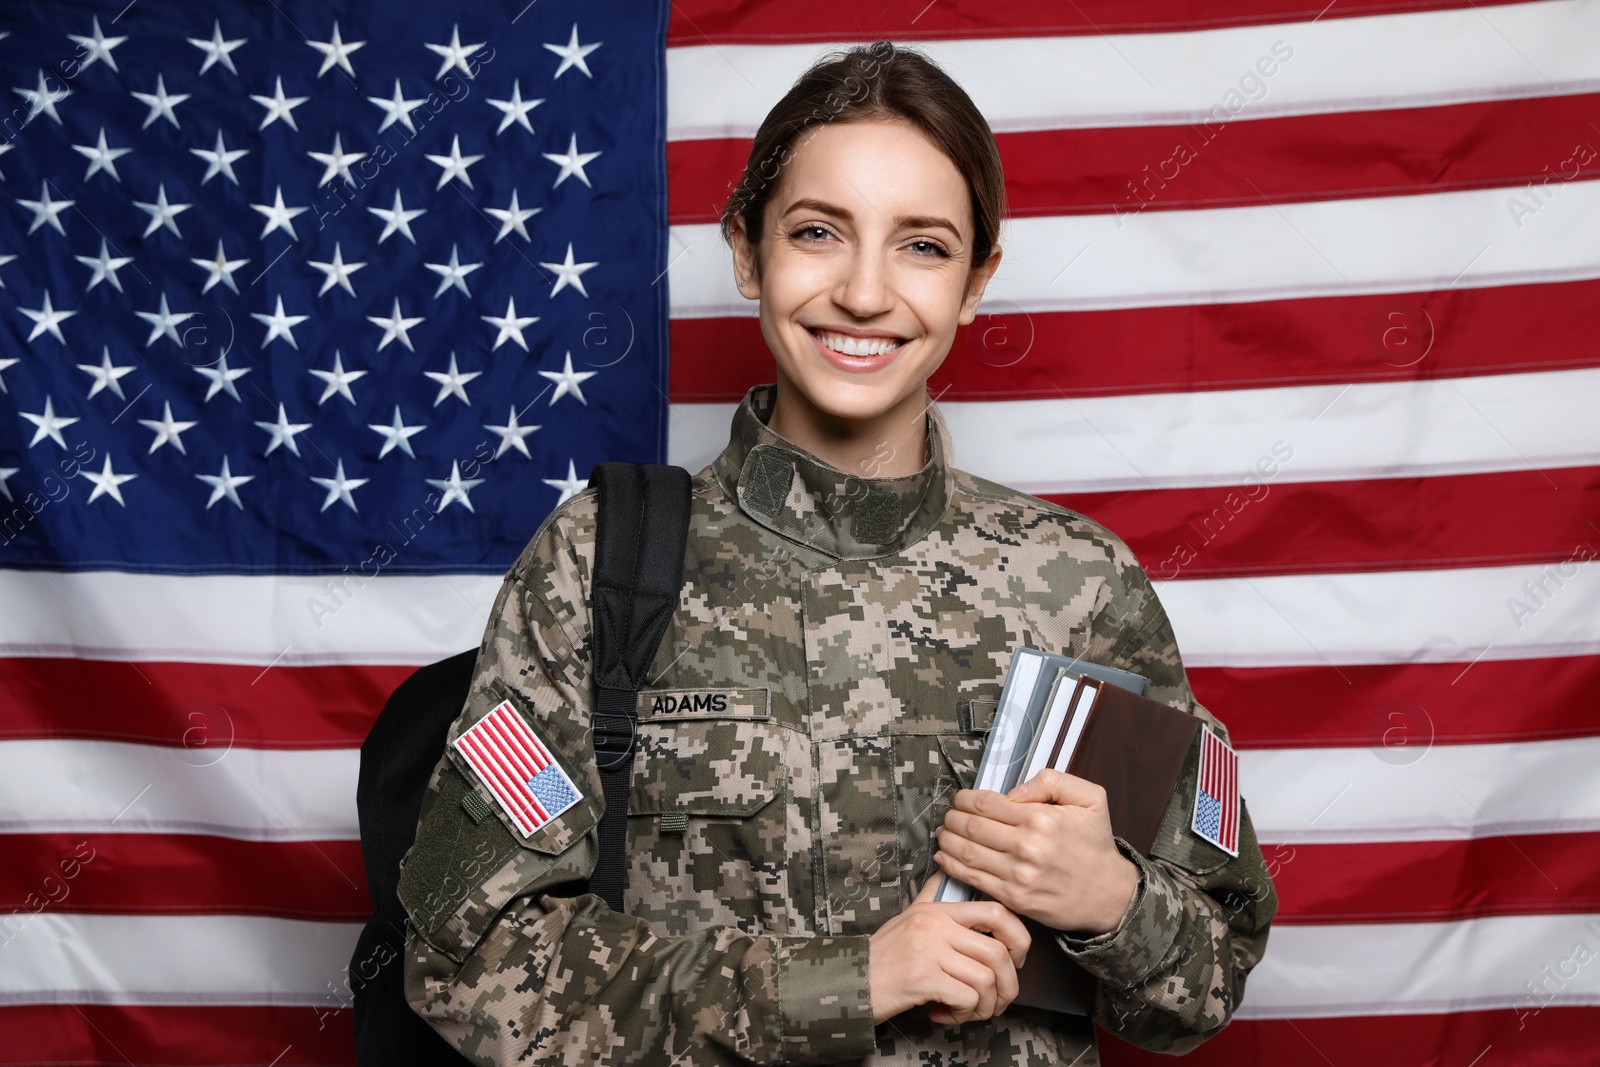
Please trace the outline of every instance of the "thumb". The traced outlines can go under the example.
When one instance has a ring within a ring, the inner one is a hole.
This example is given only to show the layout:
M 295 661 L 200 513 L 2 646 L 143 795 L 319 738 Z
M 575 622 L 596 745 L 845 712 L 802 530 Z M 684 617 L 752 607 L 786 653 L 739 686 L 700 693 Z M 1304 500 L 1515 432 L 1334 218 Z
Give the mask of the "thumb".
M 937 873 L 930 877 L 914 899 L 913 903 L 924 902 L 932 902 L 935 898 L 940 884 L 945 876 L 941 873 Z

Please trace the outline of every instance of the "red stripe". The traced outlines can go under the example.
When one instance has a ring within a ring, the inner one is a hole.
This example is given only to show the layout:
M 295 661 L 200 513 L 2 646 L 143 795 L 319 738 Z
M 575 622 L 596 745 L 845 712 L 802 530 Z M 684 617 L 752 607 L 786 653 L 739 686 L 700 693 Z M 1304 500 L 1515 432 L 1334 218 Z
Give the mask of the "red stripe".
M 1227 826 L 1225 838 L 1229 851 L 1237 852 L 1238 838 L 1239 797 L 1238 788 L 1238 766 L 1236 754 L 1223 747 L 1226 764 L 1227 778 L 1225 807 Z
M 516 816 L 520 828 L 526 833 L 540 826 L 538 814 L 528 805 L 524 796 L 509 785 L 509 779 L 500 764 L 497 754 L 483 742 L 482 731 L 475 726 L 460 736 L 458 743 L 469 756 L 473 765 L 505 806 Z
M 1210 121 L 1168 126 L 1130 125 L 996 134 L 1004 168 L 1009 213 L 1015 217 L 1113 213 L 1127 222 L 1143 212 L 1256 205 L 1504 187 L 1511 193 L 1533 181 L 1557 191 L 1564 182 L 1600 176 L 1600 158 L 1574 153 L 1575 146 L 1593 137 L 1588 122 L 1600 107 L 1600 93 L 1233 121 L 1221 108 Z M 667 145 L 670 223 L 677 225 L 716 223 L 752 149 L 750 139 L 675 140 Z M 1285 76 L 1292 76 L 1294 59 L 1284 65 Z
M 1299 573 L 1336 573 L 1561 563 L 1584 546 L 1600 546 L 1600 533 L 1591 522 L 1600 512 L 1600 466 L 1324 482 L 1288 482 L 1280 477 L 1294 466 L 1293 455 L 1279 465 L 1264 441 L 1265 468 L 1274 476 L 1240 470 L 1240 486 L 1042 494 L 1042 498 L 1086 515 L 1117 533 L 1132 549 L 1151 577 L 1158 580 Z M 1517 516 L 1515 523 L 1484 521 L 1490 515 Z
M 206 835 L 102 834 L 17 834 L 0 836 L 0 914 L 48 910 L 103 914 L 244 914 L 329 921 L 364 921 L 372 912 L 359 841 L 254 842 Z
M 1600 655 L 1557 658 L 1362 665 L 1231 668 L 1186 668 L 1196 698 L 1226 723 L 1232 740 L 1239 749 L 1422 745 L 1546 740 L 1600 735 L 1593 694 L 1600 691 Z
M 539 771 L 529 761 L 527 756 L 501 715 L 493 715 L 485 720 L 488 724 L 485 741 L 496 746 L 506 762 L 517 773 L 518 794 L 535 807 L 541 824 L 549 820 L 550 814 L 528 784 Z M 508 709 L 503 709 L 510 714 L 516 714 Z
M 326 1008 L 250 1006 L 125 1006 L 52 1004 L 0 1007 L 0 1065 L 72 1064 L 77 1065 L 181 1065 L 185 1067 L 224 1064 L 343 1067 L 354 1064 L 352 1011 L 332 1003 Z
M 949 354 L 929 380 L 929 394 L 943 401 L 1029 399 L 1199 391 L 1273 386 L 1402 381 L 1597 366 L 1600 354 L 1575 307 L 1600 306 L 1600 281 L 1586 280 L 1483 288 L 1071 312 L 1014 312 L 996 304 L 957 332 Z M 671 319 L 670 397 L 673 403 L 737 403 L 752 385 L 774 381 L 775 363 L 754 317 Z
M 544 814 L 524 788 L 519 788 L 519 784 L 508 769 L 506 758 L 499 750 L 489 725 L 480 722 L 480 728 L 473 730 L 470 743 L 493 775 L 499 792 L 507 796 L 526 817 L 522 821 L 527 833 L 543 824 Z
M 1130 5 L 1113 0 L 1075 0 L 1067 5 L 1048 0 L 1017 0 L 1004 4 L 928 4 L 926 0 L 864 6 L 844 0 L 803 4 L 734 4 L 719 0 L 694 0 L 672 4 L 667 47 L 703 46 L 708 44 L 869 42 L 882 37 L 908 41 L 936 39 L 1149 32 L 1208 29 L 1223 26 L 1305 21 L 1458 8 L 1460 0 L 1402 0 L 1392 3 L 1304 3 L 1293 0 L 1232 0 L 1204 5 L 1175 0 Z
M 360 744 L 390 693 L 417 668 L 412 666 L 354 665 L 270 668 L 178 662 L 137 662 L 67 658 L 0 657 L 0 690 L 8 698 L 0 702 L 0 738 L 89 738 L 174 746 L 225 745 L 266 748 L 353 747 Z M 108 708 L 106 694 L 115 694 L 115 708 Z
M 1566 1067 L 1594 1062 L 1594 1035 L 1600 1032 L 1600 1007 L 1548 1007 L 1534 1014 L 1505 1009 L 1427 1015 L 1342 1018 L 1236 1020 L 1184 1058 L 1185 1067 L 1236 1067 L 1241 1064 L 1294 1065 L 1298 1067 L 1478 1067 Z M 1143 1050 L 1102 1033 L 1098 1046 L 1104 1067 L 1172 1067 L 1172 1056 Z
M 1376 923 L 1460 920 L 1503 915 L 1556 914 L 1588 914 L 1600 911 L 1600 832 L 1485 837 L 1471 840 L 1374 842 L 1311 845 L 1293 844 L 1263 846 L 1263 854 L 1281 904 L 1274 924 Z
M 532 778 L 548 764 L 539 754 L 537 741 L 520 715 L 509 705 L 502 705 L 502 713 L 495 716 L 496 728 L 506 735 L 520 757 L 528 772 L 528 777 Z

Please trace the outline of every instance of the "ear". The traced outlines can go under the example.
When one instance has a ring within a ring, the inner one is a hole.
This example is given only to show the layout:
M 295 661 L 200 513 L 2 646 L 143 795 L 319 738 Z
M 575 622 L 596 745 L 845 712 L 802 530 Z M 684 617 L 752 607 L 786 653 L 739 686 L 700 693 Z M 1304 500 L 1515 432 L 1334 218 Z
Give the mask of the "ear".
M 735 219 L 732 227 L 731 236 L 734 255 L 734 269 L 736 285 L 742 295 L 751 300 L 758 300 L 760 296 L 760 284 L 756 251 L 751 245 L 746 235 L 744 219 L 741 215 Z
M 975 318 L 984 290 L 996 271 L 1002 257 L 1002 248 L 995 247 L 983 267 L 974 270 L 958 320 L 959 325 L 969 325 Z

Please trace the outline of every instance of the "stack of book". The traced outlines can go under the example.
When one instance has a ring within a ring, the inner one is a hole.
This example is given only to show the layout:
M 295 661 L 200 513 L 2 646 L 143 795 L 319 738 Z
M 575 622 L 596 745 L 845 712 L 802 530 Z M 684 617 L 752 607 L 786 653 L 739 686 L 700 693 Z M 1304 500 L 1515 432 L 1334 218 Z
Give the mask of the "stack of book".
M 1142 854 L 1148 853 L 1202 723 L 1199 718 L 1142 695 L 1146 679 L 1133 673 L 1027 647 L 1014 649 L 999 704 L 977 771 L 975 788 L 1004 793 L 1045 769 L 1071 773 L 1105 788 L 1112 830 Z M 1020 991 L 1015 1004 L 1077 1014 L 1091 1013 L 1095 980 L 1060 949 L 1051 931 L 1024 917 L 1034 941 L 1019 976 Z M 978 898 L 978 893 L 961 881 L 945 875 L 935 900 L 954 903 Z

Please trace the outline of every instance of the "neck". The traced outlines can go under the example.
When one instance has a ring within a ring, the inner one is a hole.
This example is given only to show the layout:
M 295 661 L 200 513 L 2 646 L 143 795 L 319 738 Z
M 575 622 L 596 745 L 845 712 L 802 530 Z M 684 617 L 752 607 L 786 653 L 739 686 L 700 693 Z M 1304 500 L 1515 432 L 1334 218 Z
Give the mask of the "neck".
M 867 420 L 846 418 L 821 410 L 778 369 L 775 398 L 768 425 L 772 431 L 841 471 L 863 478 L 889 478 L 915 474 L 929 462 L 926 443 L 928 398 L 925 385 L 888 410 Z

